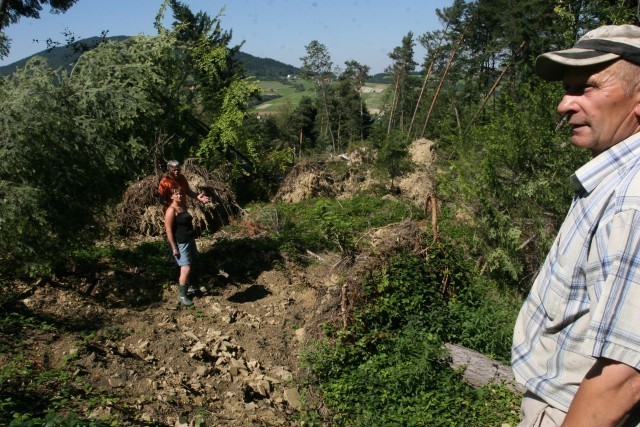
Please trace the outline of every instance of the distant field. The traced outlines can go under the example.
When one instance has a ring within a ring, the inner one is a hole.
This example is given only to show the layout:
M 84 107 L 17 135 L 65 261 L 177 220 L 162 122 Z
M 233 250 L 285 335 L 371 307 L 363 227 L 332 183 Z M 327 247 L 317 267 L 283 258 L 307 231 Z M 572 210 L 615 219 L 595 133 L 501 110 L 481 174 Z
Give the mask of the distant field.
M 383 106 L 386 100 L 387 94 L 386 90 L 389 86 L 389 84 L 371 83 L 366 83 L 362 90 L 363 96 L 368 109 L 371 114 L 379 113 Z
M 315 94 L 313 83 L 305 80 L 297 80 L 293 83 L 302 84 L 306 90 L 302 91 L 297 91 L 293 85 L 285 85 L 278 81 L 259 81 L 259 85 L 264 95 L 280 95 L 280 98 L 272 99 L 266 101 L 254 107 L 253 110 L 262 114 L 274 114 L 279 112 L 283 104 L 289 102 L 293 107 L 297 106 L 303 96 L 314 96 Z
M 298 91 L 291 85 L 285 85 L 278 81 L 259 81 L 259 85 L 263 91 L 263 95 L 280 95 L 280 98 L 272 99 L 268 100 L 253 107 L 252 112 L 263 114 L 277 114 L 281 109 L 284 103 L 290 103 L 292 107 L 297 106 L 303 96 L 315 96 L 314 83 L 303 80 L 297 80 L 293 83 L 302 84 L 306 90 Z M 383 105 L 386 97 L 385 90 L 390 85 L 375 83 L 367 83 L 363 89 L 363 96 L 369 110 L 372 114 L 379 112 Z

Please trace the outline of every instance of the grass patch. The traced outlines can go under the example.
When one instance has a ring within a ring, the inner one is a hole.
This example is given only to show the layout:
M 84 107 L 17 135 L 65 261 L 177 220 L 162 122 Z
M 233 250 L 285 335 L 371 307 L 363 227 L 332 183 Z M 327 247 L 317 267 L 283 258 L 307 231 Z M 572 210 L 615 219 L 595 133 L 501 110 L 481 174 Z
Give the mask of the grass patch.
M 389 84 L 373 83 L 366 83 L 363 92 L 363 98 L 370 112 L 375 112 L 379 111 L 383 108 L 386 103 L 388 99 L 388 90 L 387 90 L 390 86 Z
M 267 99 L 251 108 L 253 113 L 274 114 L 279 113 L 283 104 L 288 103 L 293 109 L 298 105 L 303 96 L 316 97 L 315 87 L 314 83 L 306 80 L 298 79 L 289 84 L 285 84 L 280 81 L 260 81 L 258 82 L 263 94 Z M 363 93 L 363 98 L 369 110 L 373 112 L 381 110 L 387 101 L 387 90 L 390 84 L 374 83 L 366 83 Z M 270 98 L 274 96 L 277 98 Z
M 304 80 L 297 80 L 289 84 L 284 84 L 279 81 L 262 81 L 258 82 L 263 94 L 267 99 L 253 107 L 252 111 L 255 113 L 272 114 L 279 113 L 283 104 L 288 103 L 294 108 L 299 104 L 302 97 L 306 96 L 311 97 L 315 96 L 314 83 Z M 270 98 L 275 95 L 277 98 Z
M 286 251 L 302 248 L 314 251 L 348 251 L 354 249 L 357 240 L 365 231 L 410 218 L 417 219 L 422 218 L 422 212 L 411 203 L 385 200 L 370 196 L 358 196 L 347 200 L 321 199 L 311 199 L 292 204 L 281 203 L 276 206 L 280 218 L 279 225 L 279 231 L 282 248 Z

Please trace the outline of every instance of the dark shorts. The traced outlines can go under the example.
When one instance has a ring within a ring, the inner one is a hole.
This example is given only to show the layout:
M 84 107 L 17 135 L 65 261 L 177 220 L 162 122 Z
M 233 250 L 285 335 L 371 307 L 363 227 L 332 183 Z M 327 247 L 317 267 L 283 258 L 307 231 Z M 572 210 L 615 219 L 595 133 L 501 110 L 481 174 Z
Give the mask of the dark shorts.
M 173 255 L 173 251 L 171 250 L 171 255 L 178 266 L 187 266 L 192 264 L 198 254 L 197 248 L 194 240 L 189 241 L 191 242 L 185 243 L 177 243 L 179 254 L 177 257 Z

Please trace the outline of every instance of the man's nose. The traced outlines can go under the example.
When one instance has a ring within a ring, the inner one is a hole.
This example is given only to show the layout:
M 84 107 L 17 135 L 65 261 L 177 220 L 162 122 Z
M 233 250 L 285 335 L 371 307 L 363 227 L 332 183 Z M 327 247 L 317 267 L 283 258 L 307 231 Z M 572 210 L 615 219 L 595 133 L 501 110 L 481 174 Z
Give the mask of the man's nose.
M 575 96 L 569 94 L 565 94 L 558 105 L 557 110 L 559 114 L 564 115 L 572 113 L 575 109 Z

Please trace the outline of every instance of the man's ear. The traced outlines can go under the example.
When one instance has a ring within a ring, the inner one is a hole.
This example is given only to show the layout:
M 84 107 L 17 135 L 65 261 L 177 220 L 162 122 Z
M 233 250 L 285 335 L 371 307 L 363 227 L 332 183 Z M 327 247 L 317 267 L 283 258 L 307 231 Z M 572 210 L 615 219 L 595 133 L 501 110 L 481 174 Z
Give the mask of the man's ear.
M 640 122 L 640 82 L 638 82 L 635 88 L 635 99 L 634 114 L 636 115 L 636 119 Z

